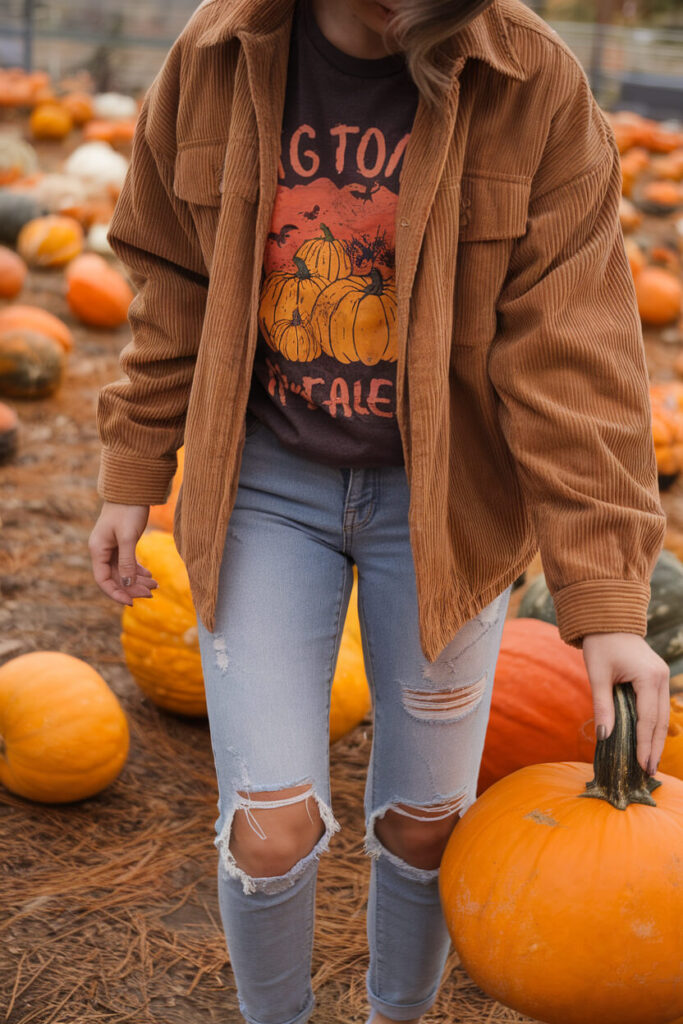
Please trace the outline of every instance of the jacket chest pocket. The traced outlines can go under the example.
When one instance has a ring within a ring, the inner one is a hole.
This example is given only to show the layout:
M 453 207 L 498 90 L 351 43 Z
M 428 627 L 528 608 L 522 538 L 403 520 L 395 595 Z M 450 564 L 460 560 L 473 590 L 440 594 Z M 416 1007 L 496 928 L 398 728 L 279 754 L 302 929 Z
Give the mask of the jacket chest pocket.
M 475 174 L 464 174 L 459 183 L 453 181 L 451 203 L 459 203 L 459 218 L 456 272 L 453 281 L 453 347 L 456 352 L 462 349 L 488 347 L 497 330 L 496 304 L 508 272 L 515 241 L 527 232 L 531 179 L 514 178 Z M 448 181 L 439 188 L 450 187 Z
M 236 149 L 236 140 L 232 139 L 229 147 L 227 138 L 208 142 L 191 143 L 177 150 L 174 167 L 173 188 L 174 194 L 187 204 L 193 219 L 206 265 L 210 270 L 219 216 L 224 194 L 237 197 L 248 203 L 255 203 L 258 197 L 258 173 L 252 159 L 233 162 L 230 155 Z
M 502 239 L 513 239 L 526 233 L 531 183 L 531 178 L 520 178 L 491 176 L 484 174 L 469 173 L 463 175 L 460 182 L 459 211 L 459 242 L 479 242 Z

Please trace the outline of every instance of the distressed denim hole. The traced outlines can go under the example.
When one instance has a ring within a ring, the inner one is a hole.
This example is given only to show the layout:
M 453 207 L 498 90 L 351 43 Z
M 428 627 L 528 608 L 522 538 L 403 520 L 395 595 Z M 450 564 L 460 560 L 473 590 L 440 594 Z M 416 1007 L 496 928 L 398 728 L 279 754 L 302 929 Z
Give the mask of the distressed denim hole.
M 368 820 L 364 840 L 364 852 L 372 858 L 385 857 L 404 876 L 425 884 L 435 881 L 438 877 L 439 867 L 427 868 L 414 865 L 393 853 L 380 839 L 377 833 L 377 821 L 389 812 L 402 815 L 415 821 L 427 823 L 443 820 L 456 815 L 460 817 L 473 801 L 466 789 L 461 789 L 451 797 L 428 804 L 416 806 L 404 802 L 392 801 L 380 807 L 373 812 Z M 458 822 L 456 817 L 452 827 Z
M 402 692 L 402 703 L 406 711 L 417 719 L 444 722 L 457 720 L 472 712 L 479 704 L 485 691 L 488 673 L 484 673 L 480 678 L 473 682 L 454 689 L 442 690 L 419 690 L 405 687 Z
M 272 799 L 272 794 L 277 790 L 263 791 L 237 791 L 232 808 L 228 811 L 220 833 L 213 842 L 220 854 L 219 866 L 227 875 L 240 881 L 245 894 L 256 892 L 277 893 L 289 888 L 296 880 L 328 847 L 331 836 L 341 829 L 330 808 L 315 791 L 312 783 L 307 783 L 301 792 L 282 798 Z M 236 812 L 242 810 L 250 827 L 260 840 L 266 841 L 268 836 L 258 819 L 258 809 L 269 809 L 278 808 L 304 801 L 309 818 L 313 822 L 308 804 L 309 799 L 315 799 L 324 830 L 311 851 L 299 859 L 285 874 L 254 877 L 238 865 L 230 846 L 233 819 Z

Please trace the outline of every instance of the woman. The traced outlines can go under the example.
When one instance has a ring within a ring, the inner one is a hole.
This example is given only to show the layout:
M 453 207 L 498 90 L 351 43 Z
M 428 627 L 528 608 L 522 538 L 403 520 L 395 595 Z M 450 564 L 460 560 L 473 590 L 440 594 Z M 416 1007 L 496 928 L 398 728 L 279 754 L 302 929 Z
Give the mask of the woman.
M 612 685 L 632 679 L 638 699 L 638 761 L 654 773 L 668 725 L 668 669 L 644 641 L 650 572 L 661 548 L 665 522 L 658 495 L 642 337 L 618 217 L 620 170 L 614 138 L 579 65 L 550 29 L 518 0 L 391 0 L 208 0 L 197 10 L 170 52 L 143 103 L 128 175 L 107 236 L 139 289 L 129 313 L 134 338 L 120 356 L 127 378 L 101 389 L 97 418 L 103 449 L 98 492 L 105 501 L 90 542 L 95 580 L 119 604 L 150 596 L 157 583 L 134 556 L 151 504 L 166 501 L 179 445 L 185 443 L 185 471 L 173 532 L 188 569 L 195 602 L 218 787 L 218 897 L 242 1013 L 251 1024 L 300 1024 L 314 1009 L 310 972 L 317 862 L 338 827 L 330 805 L 328 727 L 330 686 L 356 565 L 363 648 L 374 704 L 373 743 L 365 795 L 366 851 L 372 858 L 367 917 L 370 963 L 366 983 L 372 1023 L 419 1020 L 435 1000 L 450 944 L 436 888 L 440 859 L 451 830 L 475 798 L 501 633 L 512 585 L 540 546 L 563 640 L 583 650 L 593 693 L 598 736 L 612 732 Z

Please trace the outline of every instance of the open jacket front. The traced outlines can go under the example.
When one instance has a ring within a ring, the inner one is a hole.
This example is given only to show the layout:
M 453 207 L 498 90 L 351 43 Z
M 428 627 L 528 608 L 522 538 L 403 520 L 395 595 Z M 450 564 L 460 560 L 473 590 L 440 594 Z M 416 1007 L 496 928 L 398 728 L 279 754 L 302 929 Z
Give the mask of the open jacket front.
M 400 174 L 395 249 L 398 328 L 397 413 L 410 489 L 410 528 L 418 591 L 420 637 L 425 655 L 432 662 L 458 629 L 520 575 L 539 548 L 561 635 L 575 647 L 588 632 L 625 631 L 645 635 L 650 575 L 663 543 L 666 521 L 659 499 L 642 331 L 619 219 L 620 163 L 612 129 L 593 99 L 583 68 L 555 33 L 520 0 L 496 0 L 459 32 L 450 93 L 436 110 L 420 99 Z M 119 357 L 125 377 L 101 389 L 96 418 L 103 446 L 97 492 L 107 501 L 155 505 L 167 499 L 180 445 L 185 444 L 184 478 L 175 514 L 174 537 L 187 568 L 197 613 L 212 631 L 219 570 L 238 479 L 255 346 L 261 265 L 276 191 L 281 125 L 294 0 L 204 0 L 174 43 L 145 98 L 135 133 L 132 160 L 106 237 L 138 289 L 128 314 L 133 336 Z

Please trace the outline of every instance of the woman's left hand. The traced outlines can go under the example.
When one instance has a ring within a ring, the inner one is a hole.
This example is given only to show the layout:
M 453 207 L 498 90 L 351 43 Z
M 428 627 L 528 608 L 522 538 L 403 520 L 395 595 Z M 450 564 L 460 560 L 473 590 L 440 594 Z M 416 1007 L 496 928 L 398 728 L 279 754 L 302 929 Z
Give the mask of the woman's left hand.
M 633 633 L 589 633 L 583 637 L 583 655 L 592 688 L 596 734 L 600 739 L 611 735 L 615 720 L 613 686 L 618 683 L 631 682 L 636 695 L 637 729 L 637 759 L 643 769 L 652 775 L 657 769 L 668 731 L 670 712 L 669 668 L 666 662 L 652 650 L 644 638 Z M 600 724 L 606 727 L 605 737 L 597 735 Z

